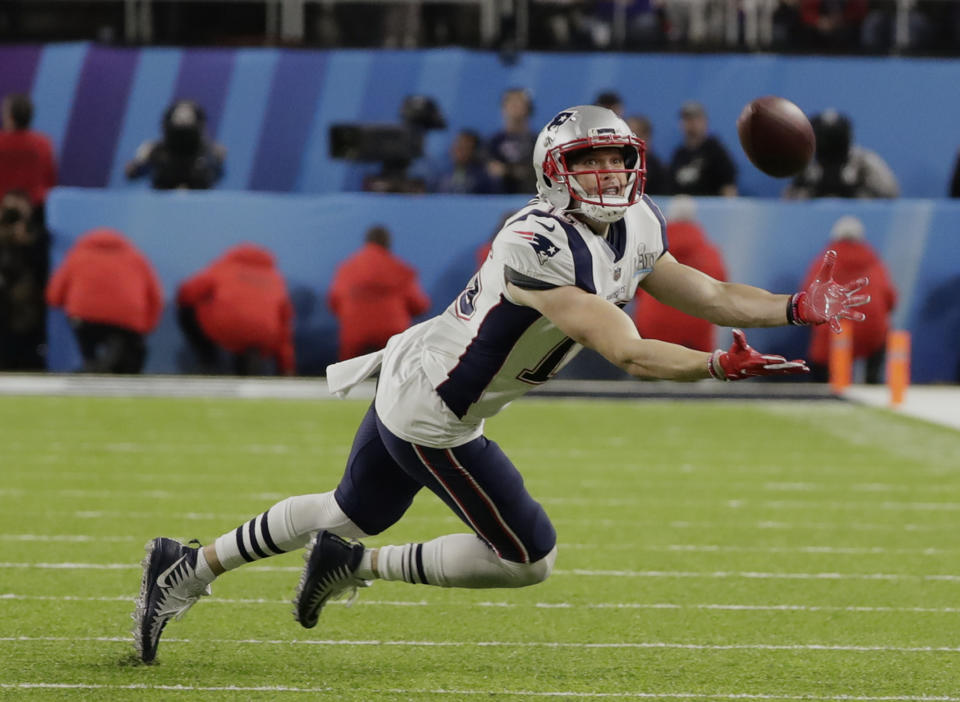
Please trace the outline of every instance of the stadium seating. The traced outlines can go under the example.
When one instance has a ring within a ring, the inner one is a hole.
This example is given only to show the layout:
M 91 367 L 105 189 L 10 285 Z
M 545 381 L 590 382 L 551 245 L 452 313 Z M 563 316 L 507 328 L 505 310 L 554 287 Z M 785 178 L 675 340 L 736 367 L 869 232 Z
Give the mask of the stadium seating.
M 404 96 L 423 93 L 435 97 L 448 118 L 449 128 L 427 139 L 428 156 L 441 160 L 456 128 L 471 128 L 488 135 L 499 127 L 499 93 L 509 85 L 530 88 L 537 104 L 533 123 L 541 123 L 566 105 L 592 101 L 601 90 L 616 89 L 624 96 L 627 111 L 649 114 L 654 124 L 654 150 L 667 156 L 678 141 L 676 111 L 684 100 L 694 98 L 706 103 L 714 130 L 726 141 L 739 162 L 741 191 L 748 196 L 778 196 L 783 183 L 764 176 L 747 163 L 736 143 L 735 120 L 745 102 L 762 94 L 781 94 L 813 113 L 832 105 L 852 115 L 857 141 L 879 152 L 893 166 L 906 197 L 944 197 L 960 138 L 954 117 L 960 107 L 960 94 L 955 89 L 958 60 L 798 57 L 763 55 L 564 54 L 527 53 L 511 66 L 501 63 L 496 54 L 458 49 L 412 51 L 161 48 L 128 49 L 79 44 L 0 46 L 0 95 L 14 90 L 31 93 L 37 106 L 35 127 L 52 135 L 59 152 L 63 185 L 100 187 L 147 187 L 125 184 L 121 169 L 141 141 L 157 136 L 162 109 L 175 97 L 194 97 L 207 107 L 212 135 L 229 149 L 226 175 L 218 188 L 327 194 L 357 188 L 364 168 L 328 159 L 328 127 L 335 122 L 395 122 Z M 936 109 L 922 109 L 935 95 Z

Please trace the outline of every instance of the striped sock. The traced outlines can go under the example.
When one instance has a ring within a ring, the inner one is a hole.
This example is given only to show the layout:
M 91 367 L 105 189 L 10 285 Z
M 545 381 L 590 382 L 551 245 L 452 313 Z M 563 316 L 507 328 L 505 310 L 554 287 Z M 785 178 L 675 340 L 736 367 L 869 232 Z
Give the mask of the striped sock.
M 267 511 L 217 538 L 215 546 L 218 559 L 225 570 L 230 570 L 247 563 L 304 547 L 312 534 L 322 528 L 347 538 L 359 538 L 366 535 L 341 511 L 332 492 L 297 496 L 288 498 L 271 507 Z
M 404 581 L 413 584 L 430 584 L 426 575 L 423 558 L 424 543 L 409 543 L 401 546 L 383 546 L 378 549 L 378 555 L 377 570 L 380 578 L 384 580 Z M 362 577 L 364 563 L 362 561 L 357 573 Z
M 281 548 L 274 540 L 270 527 L 271 523 L 270 514 L 274 507 L 233 530 L 219 537 L 215 544 L 218 559 L 225 570 L 230 570 L 244 564 L 285 552 L 290 549 Z

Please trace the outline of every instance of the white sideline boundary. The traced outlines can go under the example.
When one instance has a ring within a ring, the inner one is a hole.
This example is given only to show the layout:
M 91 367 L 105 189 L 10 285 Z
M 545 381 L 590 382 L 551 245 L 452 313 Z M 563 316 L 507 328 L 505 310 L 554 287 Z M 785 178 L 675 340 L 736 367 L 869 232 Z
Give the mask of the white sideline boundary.
M 253 378 L 167 375 L 107 376 L 71 374 L 22 374 L 0 373 L 0 396 L 180 397 L 310 400 L 336 399 L 329 393 L 324 378 Z M 889 390 L 884 386 L 854 385 L 836 397 L 825 384 L 799 383 L 744 383 L 722 384 L 707 380 L 693 383 L 645 382 L 630 380 L 597 381 L 579 380 L 554 380 L 532 393 L 532 397 L 619 397 L 635 399 L 658 399 L 681 397 L 689 399 L 846 400 L 876 407 L 889 407 Z M 915 385 L 907 389 L 904 404 L 892 411 L 960 430 L 960 386 L 937 386 Z M 373 399 L 375 381 L 368 381 L 356 387 L 350 394 L 351 399 Z

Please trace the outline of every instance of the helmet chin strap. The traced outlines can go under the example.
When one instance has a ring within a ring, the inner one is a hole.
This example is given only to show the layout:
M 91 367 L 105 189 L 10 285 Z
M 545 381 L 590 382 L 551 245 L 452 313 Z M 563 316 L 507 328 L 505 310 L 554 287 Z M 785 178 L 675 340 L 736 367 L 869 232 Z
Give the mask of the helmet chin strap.
M 620 195 L 603 197 L 603 199 L 612 201 L 610 205 L 591 204 L 570 197 L 579 206 L 572 208 L 587 217 L 601 223 L 612 223 L 618 221 L 624 217 L 627 209 L 627 198 Z M 584 189 L 576 179 L 572 178 L 570 184 L 571 188 L 580 196 L 584 198 L 588 197 Z M 632 186 L 629 180 L 627 186 Z

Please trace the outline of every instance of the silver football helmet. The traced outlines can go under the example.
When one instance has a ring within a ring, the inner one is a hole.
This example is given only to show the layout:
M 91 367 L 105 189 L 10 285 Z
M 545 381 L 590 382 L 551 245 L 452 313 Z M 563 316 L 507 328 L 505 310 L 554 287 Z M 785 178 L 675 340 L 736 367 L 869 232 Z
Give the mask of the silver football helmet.
M 538 193 L 552 205 L 563 210 L 576 210 L 593 219 L 602 222 L 614 222 L 623 218 L 627 208 L 641 199 L 645 184 L 645 145 L 613 111 L 597 106 L 577 106 L 561 111 L 540 131 L 533 153 L 533 163 L 536 174 Z M 568 166 L 568 157 L 582 149 L 618 147 L 623 151 L 625 168 L 614 170 L 578 170 L 574 173 Z M 599 185 L 600 176 L 607 173 L 624 173 L 628 176 L 623 195 L 604 195 Z M 597 179 L 597 195 L 588 195 L 574 174 L 579 177 L 591 175 Z

